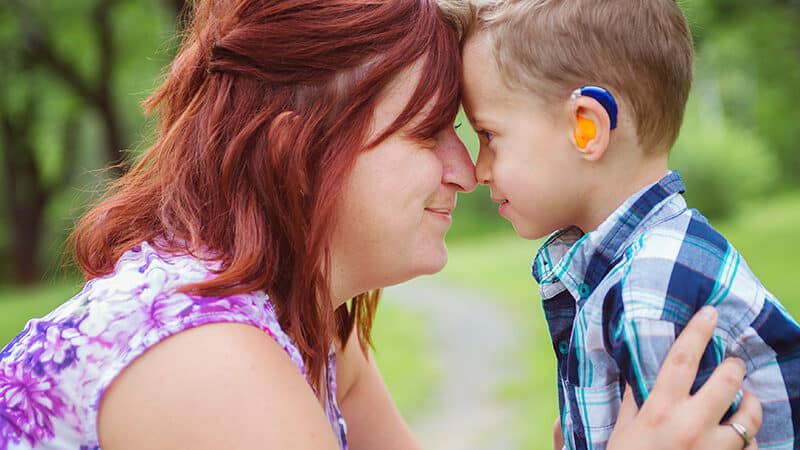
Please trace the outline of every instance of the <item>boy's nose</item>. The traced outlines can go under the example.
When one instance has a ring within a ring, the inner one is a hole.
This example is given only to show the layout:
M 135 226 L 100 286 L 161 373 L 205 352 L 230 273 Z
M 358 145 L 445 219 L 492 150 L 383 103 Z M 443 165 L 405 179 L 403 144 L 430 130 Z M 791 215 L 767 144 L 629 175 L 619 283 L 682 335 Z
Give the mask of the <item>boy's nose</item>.
M 466 148 L 453 129 L 442 131 L 438 138 L 438 149 L 443 165 L 443 175 L 442 182 L 446 184 L 452 184 L 456 186 L 458 191 L 469 192 L 475 189 L 476 183 L 474 165 Z
M 490 155 L 490 152 L 481 149 L 478 154 L 477 160 L 475 166 L 475 170 L 477 181 L 483 184 L 489 184 L 491 181 L 491 173 L 492 155 Z

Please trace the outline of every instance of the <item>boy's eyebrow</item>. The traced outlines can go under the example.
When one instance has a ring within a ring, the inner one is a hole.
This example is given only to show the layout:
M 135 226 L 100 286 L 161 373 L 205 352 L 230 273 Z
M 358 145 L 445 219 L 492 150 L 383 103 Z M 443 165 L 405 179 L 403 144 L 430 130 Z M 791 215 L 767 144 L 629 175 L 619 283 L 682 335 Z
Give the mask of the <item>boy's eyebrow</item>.
M 485 117 L 481 117 L 478 115 L 472 114 L 468 114 L 467 117 L 470 121 L 474 128 L 484 128 L 485 126 L 493 124 L 492 120 Z
M 490 113 L 485 112 L 485 108 L 476 112 L 473 107 L 468 107 L 466 101 L 462 98 L 462 106 L 469 122 L 474 125 L 482 125 L 480 126 L 490 125 L 494 124 L 494 120 L 492 120 Z
M 466 102 L 465 103 L 462 99 L 462 107 L 464 111 L 466 117 L 469 122 L 473 126 L 482 122 L 483 121 L 479 118 L 475 117 L 475 115 L 471 108 L 467 107 Z

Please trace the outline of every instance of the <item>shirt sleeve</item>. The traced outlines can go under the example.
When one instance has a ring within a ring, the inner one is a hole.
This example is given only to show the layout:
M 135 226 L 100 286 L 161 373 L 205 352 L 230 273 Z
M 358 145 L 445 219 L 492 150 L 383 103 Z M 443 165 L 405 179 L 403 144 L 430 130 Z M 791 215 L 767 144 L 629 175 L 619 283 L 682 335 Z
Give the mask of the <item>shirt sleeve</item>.
M 684 326 L 667 320 L 643 318 L 628 318 L 623 315 L 617 322 L 608 328 L 608 337 L 609 351 L 617 364 L 623 379 L 632 390 L 637 403 L 640 407 L 647 398 L 654 385 L 659 371 L 670 348 Z M 705 382 L 713 371 L 723 360 L 725 353 L 725 346 L 722 336 L 716 332 L 703 353 L 696 378 L 690 392 L 695 393 Z M 741 393 L 733 405 L 734 409 L 741 397 Z M 726 417 L 732 413 L 733 409 L 729 409 Z

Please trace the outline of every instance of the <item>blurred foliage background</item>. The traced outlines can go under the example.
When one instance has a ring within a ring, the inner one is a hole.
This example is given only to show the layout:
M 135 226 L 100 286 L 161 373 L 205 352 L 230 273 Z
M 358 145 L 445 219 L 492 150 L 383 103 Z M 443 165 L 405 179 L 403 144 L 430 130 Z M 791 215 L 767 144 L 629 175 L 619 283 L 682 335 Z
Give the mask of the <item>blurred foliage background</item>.
M 0 3 L 0 177 L 0 342 L 6 342 L 34 315 L 42 314 L 74 293 L 80 285 L 76 271 L 64 264 L 64 241 L 77 215 L 102 191 L 104 183 L 123 172 L 130 155 L 147 146 L 151 124 L 142 116 L 140 103 L 154 89 L 177 46 L 184 0 L 6 0 Z M 696 77 L 680 138 L 672 154 L 672 166 L 685 176 L 690 205 L 699 209 L 738 246 L 755 272 L 796 317 L 800 311 L 800 299 L 793 284 L 800 250 L 796 235 L 800 232 L 800 115 L 797 108 L 800 89 L 800 0 L 685 0 L 680 2 L 691 24 L 696 44 Z M 488 291 L 503 299 L 497 306 L 511 310 L 519 317 L 519 348 L 503 350 L 517 355 L 525 368 L 516 384 L 498 389 L 498 398 L 519 406 L 519 436 L 521 448 L 549 448 L 549 443 L 536 442 L 534 436 L 547 436 L 556 410 L 552 357 L 528 265 L 538 245 L 519 240 L 497 212 L 484 186 L 473 194 L 461 196 L 452 231 L 448 237 L 452 260 L 442 276 L 446 283 Z M 434 386 L 437 375 L 414 367 L 431 367 L 424 331 L 424 316 L 394 305 L 378 316 L 379 361 L 404 413 L 414 416 Z M 477 140 L 462 117 L 461 135 L 474 153 Z

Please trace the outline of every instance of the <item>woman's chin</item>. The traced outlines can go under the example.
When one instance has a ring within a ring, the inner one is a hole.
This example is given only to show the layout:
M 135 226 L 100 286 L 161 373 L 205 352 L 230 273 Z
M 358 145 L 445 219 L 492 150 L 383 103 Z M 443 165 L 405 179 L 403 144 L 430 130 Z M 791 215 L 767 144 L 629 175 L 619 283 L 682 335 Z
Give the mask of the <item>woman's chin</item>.
M 383 278 L 383 287 L 404 283 L 417 277 L 425 275 L 431 275 L 440 272 L 445 266 L 448 260 L 448 255 L 447 248 L 443 241 L 439 241 L 438 245 L 430 246 L 424 249 L 419 249 L 415 252 L 405 254 L 394 259 L 394 266 L 393 270 L 383 272 L 387 274 L 390 272 L 394 275 L 388 278 Z
M 445 266 L 448 260 L 448 253 L 447 248 L 443 241 L 442 241 L 437 248 L 433 248 L 427 251 L 423 252 L 416 256 L 412 262 L 414 264 L 413 269 L 408 277 L 408 279 L 423 275 L 431 275 L 440 272 Z
M 436 251 L 430 252 L 428 256 L 424 260 L 418 261 L 424 265 L 421 268 L 420 275 L 431 275 L 440 272 L 445 266 L 448 260 L 448 251 L 444 242 L 442 240 L 441 248 Z

